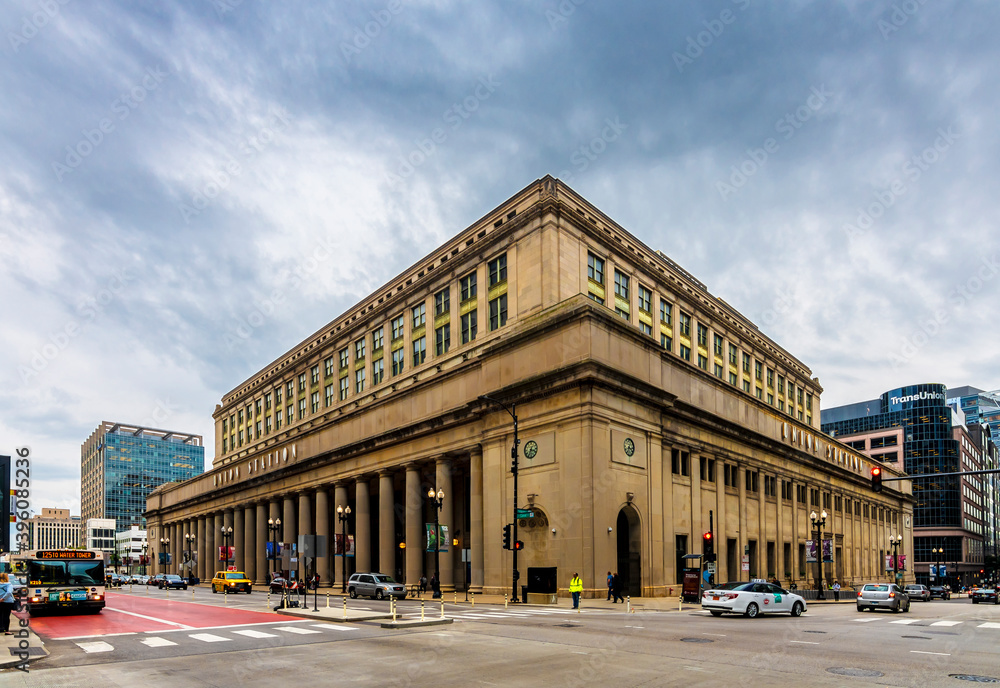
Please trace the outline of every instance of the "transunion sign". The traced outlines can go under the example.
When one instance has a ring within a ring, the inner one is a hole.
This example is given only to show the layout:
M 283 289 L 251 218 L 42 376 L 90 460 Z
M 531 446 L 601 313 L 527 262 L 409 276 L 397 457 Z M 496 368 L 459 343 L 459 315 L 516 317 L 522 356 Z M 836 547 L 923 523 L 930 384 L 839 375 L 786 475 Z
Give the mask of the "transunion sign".
M 943 385 L 921 385 L 896 389 L 886 393 L 882 398 L 888 401 L 888 411 L 901 411 L 905 406 L 919 402 L 936 402 L 942 405 L 946 404 L 946 390 Z
M 900 405 L 905 403 L 909 403 L 920 400 L 929 400 L 934 399 L 941 400 L 945 400 L 945 395 L 940 393 L 926 392 L 919 392 L 921 393 L 904 396 L 890 396 L 890 405 Z

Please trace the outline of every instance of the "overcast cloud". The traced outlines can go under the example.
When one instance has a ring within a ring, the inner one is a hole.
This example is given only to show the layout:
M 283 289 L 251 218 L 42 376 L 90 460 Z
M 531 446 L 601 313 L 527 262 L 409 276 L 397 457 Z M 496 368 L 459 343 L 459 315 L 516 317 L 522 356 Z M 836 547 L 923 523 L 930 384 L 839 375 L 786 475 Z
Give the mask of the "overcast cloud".
M 79 509 L 79 446 L 102 419 L 144 423 L 205 435 L 209 465 L 214 441 L 211 413 L 223 394 L 528 183 L 546 174 L 557 175 L 652 248 L 661 249 L 810 367 L 824 387 L 824 408 L 874 397 L 895 386 L 927 382 L 1000 389 L 996 296 L 1000 275 L 997 217 L 1000 6 L 986 2 L 764 2 L 757 0 L 622 3 L 593 0 L 394 0 L 350 2 L 6 0 L 0 17 L 0 454 L 27 444 L 33 452 L 33 505 Z M 267 312 L 261 327 L 239 328 L 257 307 Z

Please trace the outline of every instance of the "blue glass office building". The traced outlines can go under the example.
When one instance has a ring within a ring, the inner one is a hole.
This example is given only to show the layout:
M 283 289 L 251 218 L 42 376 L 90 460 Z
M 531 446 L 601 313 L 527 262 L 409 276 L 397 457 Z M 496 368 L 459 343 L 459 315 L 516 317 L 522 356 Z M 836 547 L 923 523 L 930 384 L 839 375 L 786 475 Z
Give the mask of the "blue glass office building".
M 146 497 L 156 488 L 165 483 L 185 481 L 204 472 L 204 448 L 201 436 L 191 434 L 104 421 L 81 447 L 81 517 L 84 523 L 89 518 L 113 518 L 116 522 L 116 530 L 127 530 L 131 525 L 145 530 Z

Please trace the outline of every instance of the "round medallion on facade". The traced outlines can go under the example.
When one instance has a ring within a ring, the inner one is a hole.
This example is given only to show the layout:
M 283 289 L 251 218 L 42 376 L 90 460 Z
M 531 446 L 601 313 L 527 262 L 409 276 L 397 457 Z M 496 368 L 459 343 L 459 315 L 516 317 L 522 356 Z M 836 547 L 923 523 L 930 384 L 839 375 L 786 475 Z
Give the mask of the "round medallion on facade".
M 529 459 L 535 458 L 538 450 L 538 444 L 533 440 L 526 442 L 524 449 L 524 456 Z
M 635 449 L 634 441 L 630 438 L 626 438 L 624 441 L 624 450 L 626 455 L 630 457 L 634 455 Z

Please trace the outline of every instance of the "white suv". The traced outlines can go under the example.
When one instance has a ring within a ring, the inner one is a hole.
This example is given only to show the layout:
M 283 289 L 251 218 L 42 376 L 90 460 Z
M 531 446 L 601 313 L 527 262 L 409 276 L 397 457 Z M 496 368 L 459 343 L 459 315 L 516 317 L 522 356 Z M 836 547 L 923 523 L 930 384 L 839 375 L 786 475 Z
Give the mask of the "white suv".
M 406 597 L 405 585 L 395 582 L 390 575 L 373 572 L 367 573 L 353 573 L 348 580 L 348 592 L 351 598 L 362 596 L 372 597 L 380 600 L 390 596 L 402 599 Z

